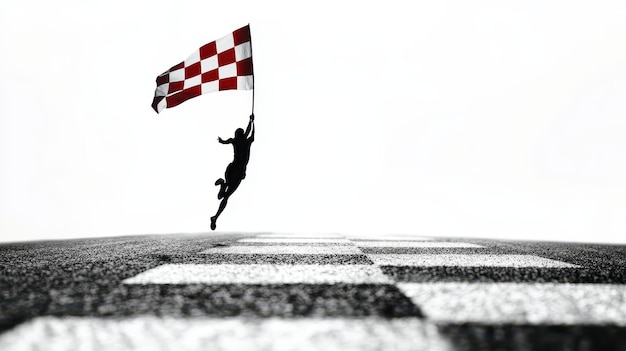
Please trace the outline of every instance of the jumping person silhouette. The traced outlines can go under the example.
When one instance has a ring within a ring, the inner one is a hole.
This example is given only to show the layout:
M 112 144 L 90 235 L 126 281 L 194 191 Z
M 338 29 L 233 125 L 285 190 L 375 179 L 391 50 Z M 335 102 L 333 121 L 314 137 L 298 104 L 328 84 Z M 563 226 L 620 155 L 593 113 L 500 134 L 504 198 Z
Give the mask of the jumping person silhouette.
M 235 132 L 235 137 L 224 140 L 218 136 L 218 141 L 223 144 L 233 144 L 234 156 L 233 162 L 228 165 L 225 172 L 225 179 L 219 178 L 214 185 L 219 185 L 220 189 L 217 198 L 222 200 L 215 216 L 211 217 L 211 229 L 215 231 L 217 218 L 222 213 L 226 206 L 229 198 L 238 187 L 246 175 L 246 169 L 250 154 L 250 148 L 254 138 L 255 129 L 254 126 L 254 114 L 251 114 L 249 122 L 245 134 L 242 128 L 238 128 Z

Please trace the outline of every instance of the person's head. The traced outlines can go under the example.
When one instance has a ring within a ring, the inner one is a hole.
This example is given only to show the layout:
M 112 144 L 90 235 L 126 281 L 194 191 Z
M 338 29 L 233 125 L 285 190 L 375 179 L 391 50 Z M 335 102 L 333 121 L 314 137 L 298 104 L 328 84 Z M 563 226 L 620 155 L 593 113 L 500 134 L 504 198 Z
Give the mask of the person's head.
M 236 138 L 240 138 L 243 137 L 244 133 L 244 130 L 242 128 L 238 128 L 235 132 L 235 136 Z

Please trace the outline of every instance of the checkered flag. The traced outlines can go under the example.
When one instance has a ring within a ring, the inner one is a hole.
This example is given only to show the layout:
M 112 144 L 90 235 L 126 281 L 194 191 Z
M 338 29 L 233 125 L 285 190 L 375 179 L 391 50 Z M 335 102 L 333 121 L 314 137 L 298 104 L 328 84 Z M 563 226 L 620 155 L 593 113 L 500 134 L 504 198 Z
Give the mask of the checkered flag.
M 249 24 L 223 37 L 201 47 L 193 53 L 184 61 L 179 63 L 157 77 L 155 94 L 152 105 L 153 109 L 159 114 L 163 109 L 176 106 L 191 98 L 210 92 L 235 89 L 242 90 L 249 90 L 254 88 L 251 38 Z

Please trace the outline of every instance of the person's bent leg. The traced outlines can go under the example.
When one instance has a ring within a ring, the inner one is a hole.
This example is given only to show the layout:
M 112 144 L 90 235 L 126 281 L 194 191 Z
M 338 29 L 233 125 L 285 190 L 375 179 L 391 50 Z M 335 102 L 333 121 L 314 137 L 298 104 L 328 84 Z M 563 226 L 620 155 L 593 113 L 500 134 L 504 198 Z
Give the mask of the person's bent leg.
M 221 182 L 220 184 L 220 188 L 218 192 L 217 198 L 220 199 L 222 199 L 224 197 L 228 184 L 224 182 Z
M 219 178 L 215 183 L 215 185 L 220 185 L 220 188 L 218 192 L 217 198 L 220 199 L 224 198 L 225 195 L 228 190 L 226 189 L 228 188 L 232 178 L 233 172 L 233 163 L 230 163 L 227 167 L 225 173 L 225 177 L 223 178 Z

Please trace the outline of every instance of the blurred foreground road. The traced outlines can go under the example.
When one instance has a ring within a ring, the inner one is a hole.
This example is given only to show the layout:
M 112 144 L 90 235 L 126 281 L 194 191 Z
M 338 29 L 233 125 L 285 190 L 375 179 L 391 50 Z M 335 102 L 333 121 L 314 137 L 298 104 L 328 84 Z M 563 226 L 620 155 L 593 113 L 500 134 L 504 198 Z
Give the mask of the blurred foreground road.
M 0 245 L 0 350 L 384 350 L 626 350 L 626 246 L 504 241 L 407 236 L 347 237 L 339 235 L 257 234 L 209 234 L 143 236 L 6 244 Z

